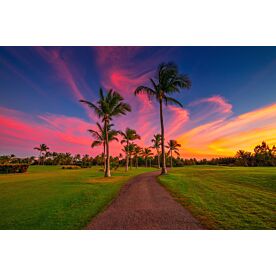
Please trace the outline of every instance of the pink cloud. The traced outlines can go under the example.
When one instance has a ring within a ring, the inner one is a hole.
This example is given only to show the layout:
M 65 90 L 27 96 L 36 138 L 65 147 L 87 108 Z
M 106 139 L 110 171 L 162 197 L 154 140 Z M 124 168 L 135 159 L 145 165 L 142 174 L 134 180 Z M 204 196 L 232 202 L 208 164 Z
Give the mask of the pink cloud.
M 36 146 L 42 143 L 46 143 L 50 148 L 51 151 L 62 152 L 70 152 L 73 154 L 79 153 L 84 154 L 91 154 L 96 155 L 102 152 L 101 147 L 92 149 L 91 148 L 92 139 L 87 130 L 96 127 L 88 122 L 76 117 L 69 117 L 62 115 L 48 114 L 40 115 L 34 118 L 32 118 L 27 114 L 10 109 L 0 107 L 0 122 L 1 126 L 0 133 L 1 141 L 0 150 L 1 154 L 15 153 L 22 156 L 30 154 L 38 154 L 32 149 Z M 114 143 L 111 150 L 111 154 L 118 154 L 121 149 L 121 145 L 118 143 Z
M 232 105 L 229 103 L 228 103 L 226 99 L 219 95 L 215 95 L 208 98 L 204 98 L 193 102 L 188 105 L 191 106 L 197 106 L 203 103 L 208 103 L 212 104 L 211 108 L 217 112 L 224 113 L 228 114 L 232 112 Z

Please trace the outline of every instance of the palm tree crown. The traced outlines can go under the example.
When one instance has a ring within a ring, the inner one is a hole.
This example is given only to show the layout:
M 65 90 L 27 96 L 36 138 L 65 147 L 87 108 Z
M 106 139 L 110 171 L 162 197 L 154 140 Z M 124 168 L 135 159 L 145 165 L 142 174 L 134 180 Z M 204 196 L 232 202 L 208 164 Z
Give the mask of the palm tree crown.
M 39 151 L 40 152 L 39 155 L 39 159 L 41 159 L 41 155 L 44 151 L 45 155 L 49 149 L 49 147 L 45 144 L 40 144 L 39 147 L 34 147 L 34 149 Z M 40 161 L 39 162 L 40 164 Z M 44 161 L 43 162 L 44 164 Z
M 45 144 L 40 144 L 39 147 L 35 147 L 34 149 L 42 152 L 45 152 L 49 150 L 49 147 Z
M 172 163 L 172 154 L 174 153 L 178 155 L 179 157 L 180 153 L 179 155 L 179 148 L 182 146 L 175 140 L 170 140 L 167 145 L 167 146 L 165 147 L 169 149 L 168 153 L 171 157 L 171 167 L 173 166 Z
M 187 74 L 180 74 L 178 71 L 178 67 L 173 63 L 161 63 L 158 68 L 154 79 L 150 78 L 151 87 L 145 86 L 141 86 L 137 87 L 135 91 L 135 95 L 142 93 L 146 94 L 151 98 L 156 98 L 157 101 L 164 100 L 166 105 L 170 103 L 178 105 L 182 107 L 181 103 L 173 98 L 169 97 L 169 95 L 175 92 L 179 92 L 183 89 L 189 89 L 191 86 L 191 81 Z
M 97 122 L 96 124 L 98 128 L 98 130 L 89 129 L 88 131 L 89 131 L 94 139 L 94 140 L 91 145 L 92 148 L 95 148 L 93 147 L 104 145 L 105 137 L 105 130 L 103 126 L 102 126 Z M 118 138 L 115 136 L 117 136 L 119 132 L 115 130 L 114 130 L 110 128 L 114 125 L 113 124 L 109 124 L 107 128 L 108 130 L 108 140 L 111 141 L 118 141 Z
M 102 88 L 100 88 L 99 93 L 100 98 L 95 105 L 94 103 L 85 100 L 81 100 L 79 101 L 86 104 L 93 109 L 96 115 L 100 118 L 102 118 L 102 121 L 108 121 L 108 122 L 112 120 L 112 118 L 121 115 L 126 115 L 126 112 L 130 112 L 131 108 L 129 104 L 123 102 L 124 98 L 117 92 L 110 89 L 107 93 L 107 95 L 104 95 Z

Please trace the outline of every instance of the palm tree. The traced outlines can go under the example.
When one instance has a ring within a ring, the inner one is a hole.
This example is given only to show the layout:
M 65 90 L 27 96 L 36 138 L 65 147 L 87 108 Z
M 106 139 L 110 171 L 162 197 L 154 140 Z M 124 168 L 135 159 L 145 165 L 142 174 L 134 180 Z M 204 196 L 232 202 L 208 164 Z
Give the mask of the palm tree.
M 123 150 L 129 157 L 130 170 L 131 168 L 132 170 L 132 156 L 135 155 L 135 151 L 136 145 L 133 143 L 129 143 L 128 147 L 127 145 L 125 145 Z
M 45 144 L 40 144 L 39 147 L 34 147 L 34 149 L 39 151 L 40 152 L 39 155 L 39 163 L 40 165 L 41 157 L 44 151 L 46 153 L 49 149 L 49 147 Z
M 135 164 L 136 168 L 138 168 L 138 158 L 139 156 L 142 152 L 142 148 L 137 145 L 136 145 L 134 150 Z
M 123 137 L 122 141 L 121 139 L 121 144 L 126 144 L 126 171 L 128 171 L 129 159 L 129 142 L 132 141 L 139 139 L 141 139 L 140 135 L 137 134 L 136 130 L 128 128 L 126 128 L 125 132 L 121 131 L 120 132 L 120 133 Z
M 148 158 L 152 157 L 153 155 L 153 153 L 152 153 L 150 148 L 145 148 L 143 151 L 143 155 L 145 159 L 145 165 L 147 168 L 147 162 Z
M 171 162 L 170 166 L 173 167 L 173 161 L 172 163 L 173 153 L 174 153 L 178 155 L 178 156 L 180 155 L 179 152 L 179 147 L 181 147 L 181 145 L 175 140 L 171 140 L 167 143 L 169 144 L 165 147 L 169 149 L 168 154 L 169 156 L 170 154 L 170 164 Z
M 109 147 L 108 130 L 108 126 L 113 118 L 120 115 L 126 115 L 126 112 L 130 112 L 131 108 L 129 104 L 123 102 L 123 97 L 117 92 L 110 89 L 105 96 L 102 89 L 100 87 L 99 94 L 100 99 L 99 99 L 96 104 L 85 100 L 80 100 L 80 102 L 87 104 L 96 114 L 100 119 L 101 117 L 104 124 L 105 134 L 106 159 L 105 177 L 111 177 L 110 170 L 110 162 Z
M 156 149 L 157 154 L 158 166 L 159 170 L 160 168 L 160 154 L 161 138 L 161 134 L 155 134 L 153 139 L 151 140 L 153 143 L 153 144 L 152 148 Z
M 166 105 L 170 104 L 174 104 L 178 105 L 182 107 L 181 103 L 175 99 L 169 96 L 170 95 L 175 92 L 180 92 L 181 89 L 189 89 L 191 86 L 191 80 L 187 75 L 179 73 L 178 68 L 174 63 L 161 63 L 158 68 L 154 79 L 150 78 L 151 87 L 145 86 L 138 86 L 134 92 L 135 95 L 143 93 L 148 95 L 149 98 L 155 98 L 159 104 L 160 113 L 161 135 L 161 140 L 162 162 L 162 169 L 161 174 L 166 174 L 167 172 L 166 168 L 165 149 L 165 143 L 164 145 L 165 138 L 164 134 L 163 111 L 163 102 Z
M 98 128 L 98 130 L 89 129 L 88 131 L 90 132 L 92 136 L 95 140 L 92 142 L 91 147 L 93 148 L 97 146 L 103 146 L 103 157 L 104 169 L 105 171 L 106 161 L 106 155 L 105 136 L 105 129 L 97 122 L 96 124 Z M 110 128 L 114 125 L 113 124 L 109 124 L 107 128 L 108 130 L 108 141 L 114 141 L 114 140 L 118 141 L 117 137 L 116 137 L 118 133 L 119 132 Z

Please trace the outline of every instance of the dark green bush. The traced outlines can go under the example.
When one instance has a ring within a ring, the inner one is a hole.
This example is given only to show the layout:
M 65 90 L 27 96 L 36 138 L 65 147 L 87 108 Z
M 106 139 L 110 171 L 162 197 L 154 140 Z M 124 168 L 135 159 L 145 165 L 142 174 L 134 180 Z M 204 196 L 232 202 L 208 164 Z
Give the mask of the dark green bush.
M 4 174 L 15 173 L 23 173 L 27 171 L 28 170 L 29 164 L 0 164 L 0 173 Z

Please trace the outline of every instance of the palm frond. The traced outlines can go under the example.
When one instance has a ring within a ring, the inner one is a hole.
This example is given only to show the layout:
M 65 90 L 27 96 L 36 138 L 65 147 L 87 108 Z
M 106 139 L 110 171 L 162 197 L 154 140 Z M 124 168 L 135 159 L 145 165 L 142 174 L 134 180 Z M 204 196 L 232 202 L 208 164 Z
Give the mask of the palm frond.
M 81 103 L 85 103 L 86 104 L 91 108 L 92 108 L 95 113 L 99 118 L 103 116 L 103 113 L 101 109 L 97 106 L 91 102 L 84 100 L 80 100 Z
M 91 134 L 94 139 L 103 140 L 103 138 L 101 134 L 99 132 L 92 129 L 89 129 L 88 132 L 91 133 Z
M 92 149 L 93 148 L 97 146 L 99 146 L 103 144 L 103 141 L 101 141 L 95 140 L 97 141 L 93 141 L 91 145 Z
M 145 94 L 150 98 L 155 96 L 156 97 L 157 92 L 152 89 L 152 88 L 145 86 L 139 86 L 139 88 L 138 86 L 134 92 L 135 95 L 144 94 Z
M 180 107 L 184 107 L 183 106 L 180 102 L 173 98 L 167 96 L 163 96 L 165 103 L 167 106 L 170 102 L 172 104 L 179 105 Z

